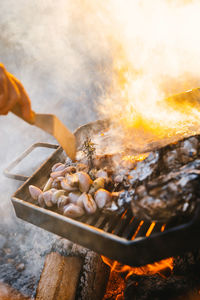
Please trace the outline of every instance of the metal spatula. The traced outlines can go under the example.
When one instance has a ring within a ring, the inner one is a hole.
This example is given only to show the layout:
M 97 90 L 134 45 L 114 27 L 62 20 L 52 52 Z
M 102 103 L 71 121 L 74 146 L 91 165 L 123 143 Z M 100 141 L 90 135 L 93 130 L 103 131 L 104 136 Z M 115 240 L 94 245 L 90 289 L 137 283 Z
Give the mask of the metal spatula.
M 51 114 L 39 114 L 32 111 L 33 115 L 33 117 L 31 121 L 25 119 L 22 115 L 21 109 L 19 104 L 16 104 L 12 110 L 13 113 L 25 121 L 32 125 L 34 125 L 42 129 L 50 134 L 55 137 L 55 138 L 69 157 L 73 160 L 75 159 L 76 151 L 76 139 L 73 133 L 72 134 L 69 130 L 55 115 Z

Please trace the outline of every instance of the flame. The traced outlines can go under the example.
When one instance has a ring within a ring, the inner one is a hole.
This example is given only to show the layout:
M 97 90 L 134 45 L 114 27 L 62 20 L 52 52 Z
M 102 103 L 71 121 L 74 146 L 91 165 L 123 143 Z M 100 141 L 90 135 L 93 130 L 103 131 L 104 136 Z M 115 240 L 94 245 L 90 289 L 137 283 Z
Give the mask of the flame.
M 103 261 L 108 265 L 109 265 L 111 269 L 111 273 L 114 272 L 127 273 L 125 280 L 129 278 L 132 274 L 139 275 L 149 275 L 158 274 L 164 277 L 165 277 L 164 272 L 166 270 L 170 270 L 170 273 L 173 269 L 173 257 L 168 258 L 152 264 L 148 264 L 144 266 L 140 267 L 133 267 L 119 263 L 118 261 L 114 261 L 104 256 L 101 256 Z M 150 236 L 156 224 L 156 222 L 152 222 L 146 233 L 146 237 Z M 136 236 L 144 222 L 145 221 L 141 220 L 135 233 L 131 240 L 134 240 Z M 163 224 L 161 228 L 162 233 L 165 229 L 166 224 Z
M 173 269 L 173 259 L 172 257 L 167 259 L 162 260 L 158 262 L 156 262 L 152 264 L 148 264 L 144 266 L 140 267 L 131 267 L 127 265 L 124 265 L 116 261 L 112 261 L 112 260 L 104 256 L 101 256 L 103 261 L 108 265 L 110 266 L 111 270 L 111 272 L 114 272 L 127 273 L 125 280 L 127 280 L 130 276 L 134 274 L 137 275 L 150 275 L 157 274 L 157 273 L 162 276 L 163 276 L 162 271 L 168 268 L 171 272 Z
M 113 23 L 110 34 L 115 44 L 113 51 L 113 77 L 112 87 L 104 98 L 100 110 L 104 117 L 111 119 L 113 126 L 112 134 L 116 134 L 117 139 L 126 147 L 130 145 L 141 150 L 146 144 L 155 141 L 167 143 L 191 135 L 200 133 L 199 124 L 200 114 L 199 95 L 197 97 L 195 88 L 200 86 L 200 40 L 198 29 L 200 25 L 199 15 L 200 11 L 200 3 L 194 0 L 184 1 L 156 0 L 152 3 L 143 0 L 139 1 L 127 1 L 126 5 L 121 1 L 110 0 L 110 19 Z M 190 89 L 195 89 L 192 95 L 193 101 L 188 100 L 190 96 L 189 92 L 186 96 L 182 93 Z M 178 99 L 171 95 L 180 93 Z M 115 132 L 114 128 L 119 128 Z

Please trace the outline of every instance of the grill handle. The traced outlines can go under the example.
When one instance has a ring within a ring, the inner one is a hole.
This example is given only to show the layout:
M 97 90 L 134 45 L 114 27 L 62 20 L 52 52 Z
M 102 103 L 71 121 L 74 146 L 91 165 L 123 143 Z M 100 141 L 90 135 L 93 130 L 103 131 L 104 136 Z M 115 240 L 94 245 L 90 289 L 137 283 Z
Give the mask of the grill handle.
M 13 173 L 11 172 L 13 168 L 14 168 L 27 156 L 36 148 L 40 147 L 47 148 L 56 149 L 60 146 L 58 145 L 47 143 L 37 142 L 39 143 L 35 143 L 32 145 L 26 150 L 16 159 L 6 168 L 3 172 L 6 177 L 21 181 L 26 181 L 29 177 L 24 175 L 18 174 Z

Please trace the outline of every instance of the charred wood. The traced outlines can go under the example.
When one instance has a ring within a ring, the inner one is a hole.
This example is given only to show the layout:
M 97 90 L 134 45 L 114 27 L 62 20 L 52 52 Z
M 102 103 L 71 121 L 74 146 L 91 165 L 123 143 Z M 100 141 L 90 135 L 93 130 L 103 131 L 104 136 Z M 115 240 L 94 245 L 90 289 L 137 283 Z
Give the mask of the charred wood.
M 103 297 L 106 290 L 107 283 L 109 278 L 110 268 L 103 261 L 100 255 L 94 252 L 75 244 L 73 245 L 72 250 L 73 255 L 80 255 L 84 258 L 84 262 L 82 270 L 80 277 L 79 287 L 76 300 L 101 300 Z

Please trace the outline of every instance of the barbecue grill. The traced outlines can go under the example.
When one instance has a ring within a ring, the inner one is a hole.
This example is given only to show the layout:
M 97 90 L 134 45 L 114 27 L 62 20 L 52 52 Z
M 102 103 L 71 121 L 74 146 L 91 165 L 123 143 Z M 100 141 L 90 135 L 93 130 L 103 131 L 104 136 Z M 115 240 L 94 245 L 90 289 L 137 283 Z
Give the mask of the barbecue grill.
M 149 222 L 137 219 L 137 216 L 133 216 L 131 209 L 128 205 L 122 213 L 109 215 L 100 211 L 93 215 L 85 215 L 77 219 L 73 219 L 63 216 L 52 210 L 48 210 L 38 206 L 33 203 L 29 192 L 29 185 L 34 185 L 42 189 L 48 179 L 53 165 L 58 162 L 63 162 L 66 158 L 62 148 L 57 145 L 53 145 L 45 143 L 36 143 L 27 150 L 8 167 L 4 172 L 6 176 L 15 179 L 25 181 L 14 194 L 12 197 L 12 201 L 15 211 L 17 217 L 21 219 L 74 242 L 112 259 L 128 265 L 136 267 L 155 262 L 168 257 L 177 255 L 200 246 L 200 241 L 199 237 L 200 231 L 200 205 L 198 205 L 194 216 L 183 224 L 174 226 L 157 222 L 153 224 Z M 12 169 L 28 155 L 35 147 L 44 147 L 56 149 L 53 153 L 30 177 L 12 173 Z M 97 121 L 82 126 L 75 131 L 75 134 L 78 146 L 80 146 L 85 137 L 103 130 L 108 125 L 107 122 Z

